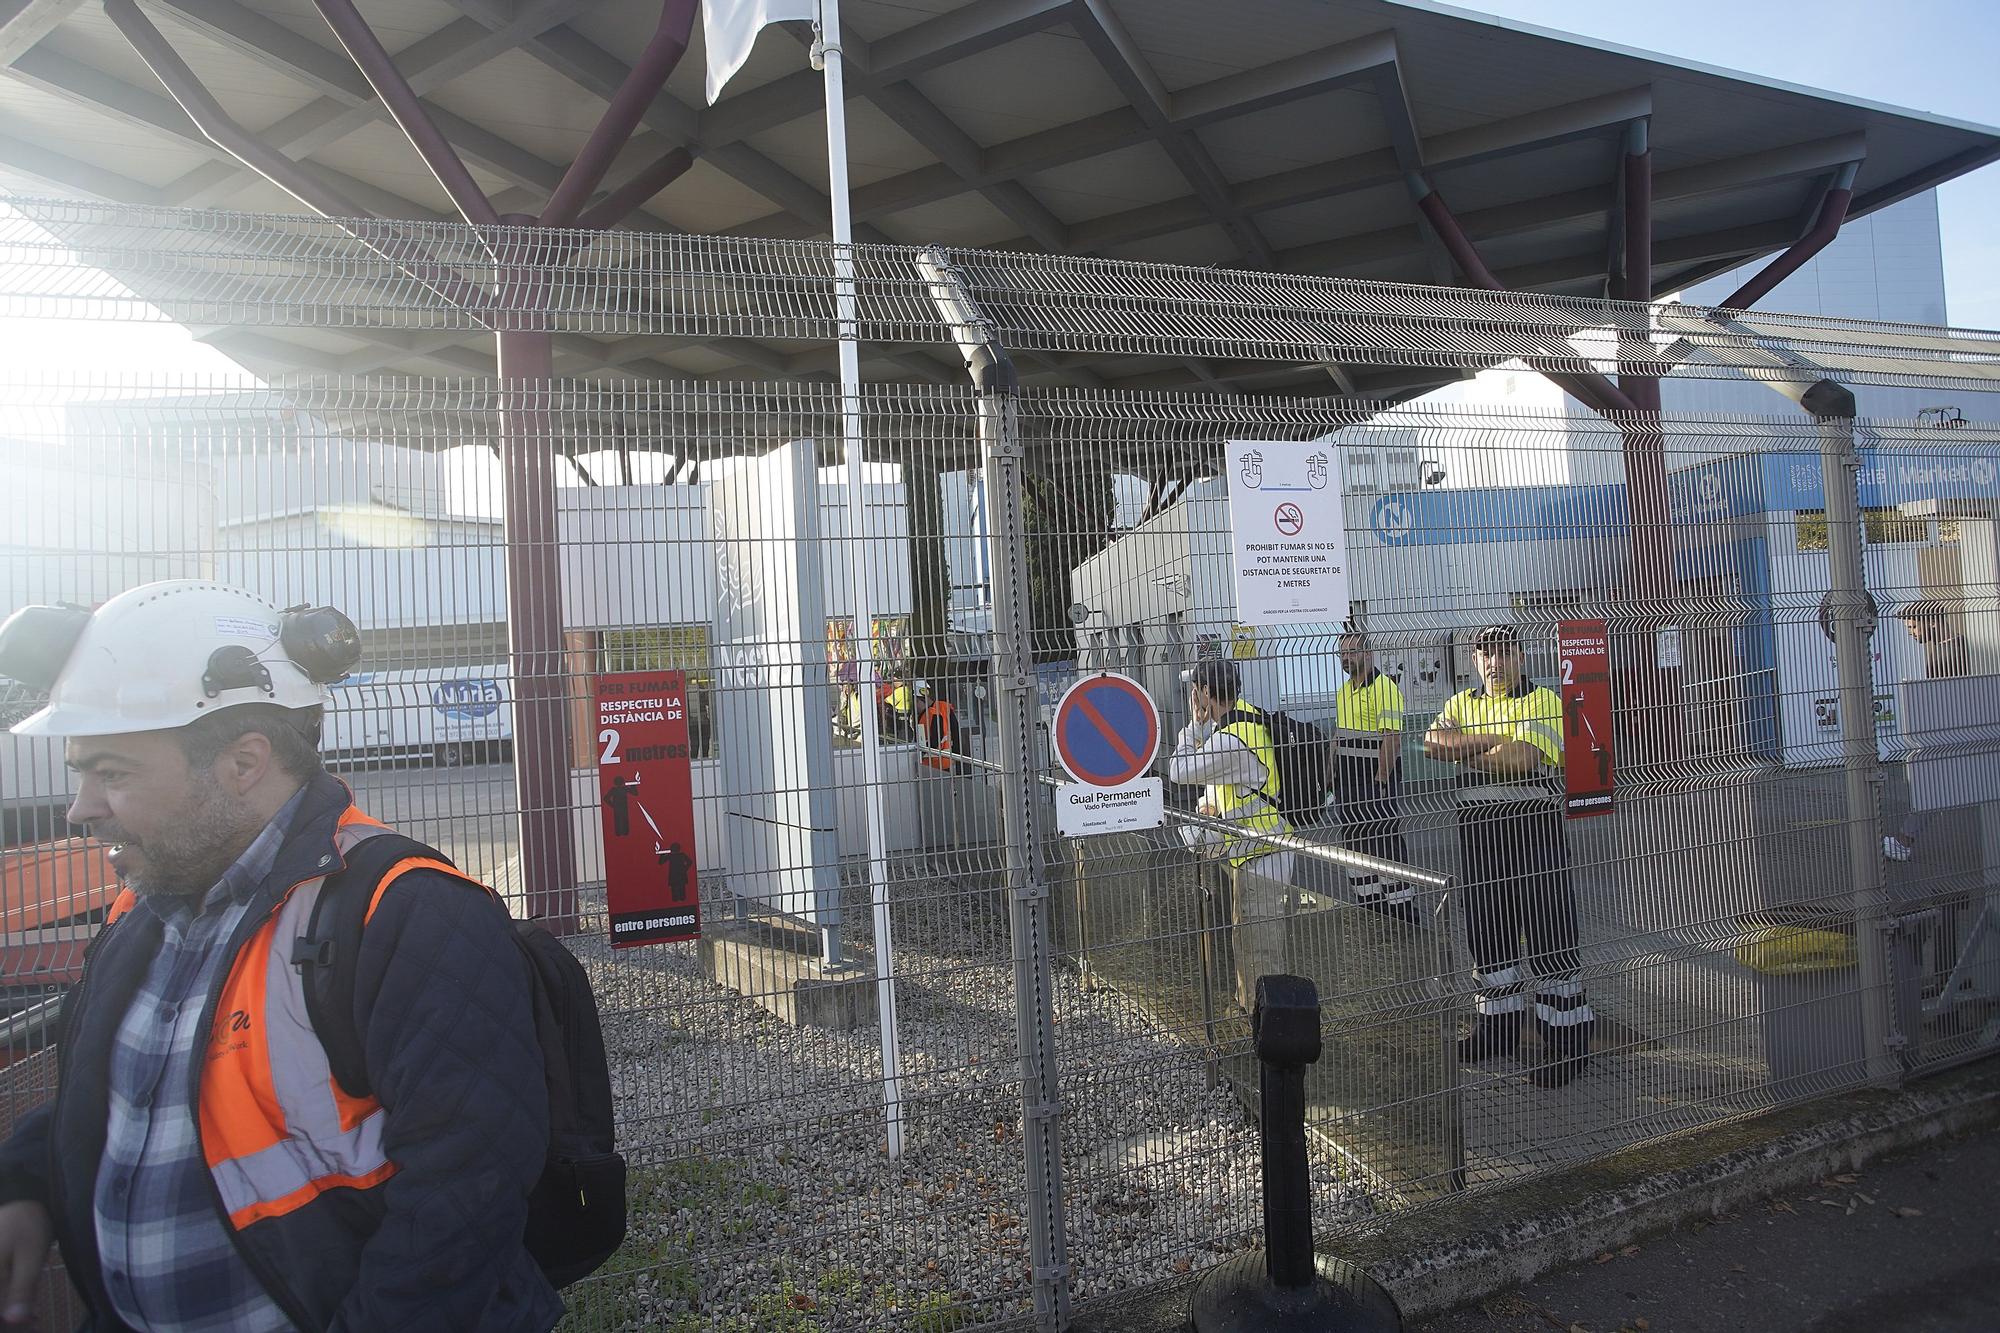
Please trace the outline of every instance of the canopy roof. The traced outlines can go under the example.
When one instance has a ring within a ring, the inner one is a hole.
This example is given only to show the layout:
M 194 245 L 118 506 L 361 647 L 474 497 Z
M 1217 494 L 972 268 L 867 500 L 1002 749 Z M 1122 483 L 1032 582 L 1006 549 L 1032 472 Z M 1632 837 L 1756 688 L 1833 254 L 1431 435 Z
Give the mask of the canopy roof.
M 2000 157 L 2000 131 L 1721 71 L 1418 2 L 1339 0 L 844 0 L 856 239 L 1047 252 L 1424 283 L 1456 282 L 1448 256 L 1422 226 L 1406 177 L 1425 173 L 1503 283 L 1521 290 L 1598 297 L 1620 263 L 1619 171 L 1629 126 L 1644 122 L 1653 162 L 1655 294 L 1781 249 L 1807 229 L 1840 168 L 1856 164 L 1852 217 L 1883 207 Z M 660 17 L 655 0 L 366 0 L 360 8 L 499 211 L 537 211 L 585 140 Z M 298 203 L 205 139 L 96 3 L 56 0 L 20 6 L 0 31 L 0 176 L 20 190 L 145 205 L 298 213 Z M 450 203 L 308 0 L 146 0 L 145 11 L 231 117 L 356 202 L 386 218 L 446 219 Z M 824 235 L 828 210 L 820 77 L 806 65 L 806 30 L 768 33 L 718 106 L 704 107 L 701 33 L 605 179 L 615 186 L 674 146 L 691 147 L 696 163 L 625 225 L 721 235 L 802 238 Z M 1403 397 L 1459 375 L 1463 368 L 1323 366 L 1120 356 L 1040 356 L 1021 365 L 1030 382 Z M 483 373 L 493 369 L 491 335 L 305 326 L 201 329 L 199 334 L 258 373 Z M 832 355 L 773 343 L 573 336 L 558 347 L 559 374 L 716 378 L 824 376 Z M 863 361 L 869 378 L 962 380 L 955 355 L 895 349 Z M 128 280 L 173 315 L 182 296 L 170 271 L 146 269 Z

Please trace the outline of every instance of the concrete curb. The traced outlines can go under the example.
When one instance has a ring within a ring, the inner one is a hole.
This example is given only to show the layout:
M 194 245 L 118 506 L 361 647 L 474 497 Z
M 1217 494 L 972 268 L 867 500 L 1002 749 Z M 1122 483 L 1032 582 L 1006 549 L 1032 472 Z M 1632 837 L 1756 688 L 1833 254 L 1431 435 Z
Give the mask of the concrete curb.
M 1365 1230 L 1324 1238 L 1327 1245 L 1390 1289 L 1407 1320 L 1425 1319 L 1698 1217 L 1712 1216 L 1837 1172 L 1850 1171 L 1883 1154 L 2000 1121 L 2000 1062 L 1989 1060 L 1897 1090 L 1848 1092 L 1650 1145 L 1538 1179 L 1383 1219 Z M 1093 1304 L 1073 1326 L 1077 1333 L 1131 1333 L 1186 1329 L 1190 1282 L 1180 1282 L 1141 1294 Z

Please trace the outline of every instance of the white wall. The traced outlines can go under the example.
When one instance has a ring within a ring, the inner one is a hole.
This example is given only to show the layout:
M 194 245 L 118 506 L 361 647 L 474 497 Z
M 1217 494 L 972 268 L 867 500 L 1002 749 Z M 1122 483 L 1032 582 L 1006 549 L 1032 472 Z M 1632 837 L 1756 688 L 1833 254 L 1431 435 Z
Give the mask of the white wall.
M 565 626 L 576 629 L 685 625 L 712 626 L 716 593 L 714 531 L 708 512 L 709 484 L 697 485 L 566 488 L 559 493 Z M 865 560 L 875 615 L 908 615 L 911 605 L 906 515 L 901 484 L 870 484 L 866 489 Z M 852 616 L 853 594 L 849 562 L 856 545 L 850 538 L 844 487 L 820 484 L 820 531 L 833 537 L 821 566 L 825 612 L 829 617 Z M 717 759 L 692 763 L 699 860 L 705 871 L 726 869 L 725 811 L 729 800 Z M 888 845 L 892 851 L 916 846 L 919 839 L 915 802 L 893 799 L 918 777 L 913 747 L 887 746 L 883 755 Z M 831 764 L 838 795 L 838 842 L 842 857 L 864 853 L 861 758 L 856 750 L 835 750 Z M 603 877 L 595 767 L 573 770 L 572 781 L 580 878 L 589 880 Z M 800 645 L 772 645 L 777 652 L 824 652 L 815 638 Z
M 505 553 L 499 525 L 485 522 L 415 517 L 361 505 L 224 525 L 215 562 L 218 577 L 257 592 L 284 606 L 306 603 L 332 605 L 344 611 L 363 630 L 492 623 L 506 619 Z

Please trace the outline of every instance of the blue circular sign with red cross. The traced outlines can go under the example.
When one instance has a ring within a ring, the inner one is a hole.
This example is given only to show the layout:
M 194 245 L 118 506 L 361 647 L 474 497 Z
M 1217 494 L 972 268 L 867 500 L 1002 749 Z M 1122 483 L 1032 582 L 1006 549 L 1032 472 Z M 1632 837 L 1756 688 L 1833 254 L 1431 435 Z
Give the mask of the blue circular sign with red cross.
M 1107 673 L 1081 678 L 1065 692 L 1057 704 L 1052 728 L 1055 747 L 1063 764 L 1080 783 L 1107 787 L 1120 786 L 1143 775 L 1153 760 L 1160 738 L 1159 715 L 1151 698 L 1136 681 L 1119 674 Z

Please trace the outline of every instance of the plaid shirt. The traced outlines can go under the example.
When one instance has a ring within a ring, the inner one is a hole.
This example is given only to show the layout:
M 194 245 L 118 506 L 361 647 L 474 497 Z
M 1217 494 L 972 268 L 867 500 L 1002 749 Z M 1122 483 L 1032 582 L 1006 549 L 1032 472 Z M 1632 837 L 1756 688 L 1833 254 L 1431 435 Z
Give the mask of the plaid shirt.
M 150 910 L 164 923 L 161 947 L 119 1028 L 109 1067 L 109 1106 L 106 1145 L 94 1188 L 94 1220 L 106 1287 L 118 1319 L 137 1330 L 290 1330 L 294 1327 L 257 1279 L 231 1239 L 197 1135 L 193 1064 L 208 1035 L 198 1030 L 206 1003 L 231 963 L 228 944 L 273 864 L 304 796 L 303 789 L 273 819 L 195 907 L 188 898 L 146 896 L 135 910 Z

